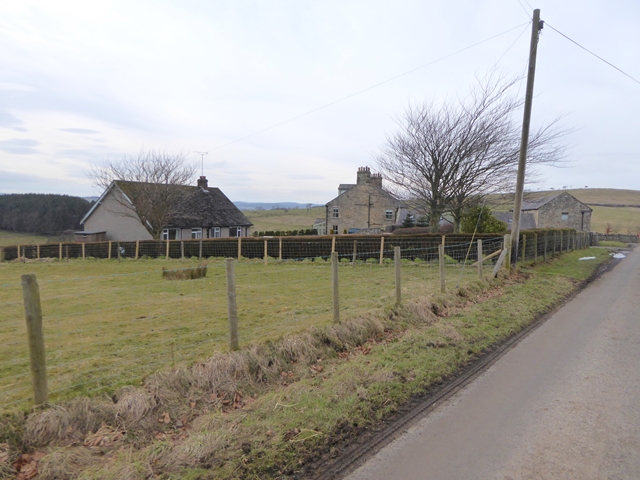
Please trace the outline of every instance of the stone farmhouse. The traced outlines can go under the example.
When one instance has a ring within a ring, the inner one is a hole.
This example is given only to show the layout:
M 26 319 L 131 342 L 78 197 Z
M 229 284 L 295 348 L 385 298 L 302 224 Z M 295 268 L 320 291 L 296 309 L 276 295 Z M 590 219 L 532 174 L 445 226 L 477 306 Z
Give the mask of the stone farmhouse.
M 589 232 L 591 228 L 591 221 L 592 209 L 567 192 L 563 192 L 523 201 L 521 219 L 521 229 L 544 228 L 570 228 L 580 231 Z M 510 231 L 512 216 L 512 211 L 502 213 L 494 212 L 494 216 L 507 224 Z
M 217 187 L 208 187 L 208 181 L 204 175 L 197 180 L 197 186 L 180 186 L 182 194 L 173 214 L 162 232 L 161 240 L 237 237 L 247 237 L 252 224 L 242 212 Z M 126 193 L 138 183 L 115 180 L 104 192 L 81 221 L 84 228 L 84 237 L 89 238 L 96 234 L 101 234 L 102 239 L 110 241 L 124 241 L 151 240 L 152 236 L 143 225 L 128 205 L 133 205 Z M 145 184 L 145 188 L 155 188 L 155 184 Z M 163 188 L 161 184 L 157 188 Z
M 403 217 L 406 213 L 407 207 L 405 203 L 397 199 L 382 188 L 382 175 L 371 172 L 369 167 L 360 167 L 357 172 L 357 184 L 340 184 L 338 188 L 338 196 L 326 204 L 326 212 L 325 223 L 328 233 L 377 233 L 384 232 L 386 228 L 401 222 Z

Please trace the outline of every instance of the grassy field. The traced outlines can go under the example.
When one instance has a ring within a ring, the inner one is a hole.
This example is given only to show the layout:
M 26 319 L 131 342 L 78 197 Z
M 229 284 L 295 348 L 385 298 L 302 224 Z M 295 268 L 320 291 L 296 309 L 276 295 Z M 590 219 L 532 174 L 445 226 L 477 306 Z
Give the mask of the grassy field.
M 419 285 L 425 278 L 421 272 L 414 298 L 409 290 L 402 306 L 391 308 L 388 297 L 381 301 L 387 308 L 345 322 L 271 343 L 229 355 L 221 355 L 192 369 L 176 369 L 149 378 L 143 387 L 120 392 L 117 403 L 106 397 L 68 403 L 33 414 L 24 427 L 24 416 L 15 417 L 15 424 L 4 423 L 2 441 L 11 441 L 10 458 L 18 457 L 20 440 L 45 445 L 38 468 L 47 478 L 80 477 L 88 479 L 142 479 L 151 476 L 180 479 L 306 478 L 308 462 L 322 454 L 334 456 L 334 446 L 382 420 L 412 397 L 453 374 L 488 349 L 523 328 L 558 304 L 609 255 L 605 248 L 588 251 L 576 251 L 535 267 L 527 266 L 511 276 L 491 282 L 471 282 L 467 288 L 441 294 Z M 351 280 L 377 279 L 363 289 L 373 286 L 386 267 L 363 266 L 365 274 Z M 320 273 L 326 266 L 307 265 L 313 277 L 324 278 Z M 287 265 L 273 265 L 286 278 Z M 406 275 L 426 270 L 419 268 L 405 268 Z M 592 261 L 577 261 L 586 254 L 597 257 Z M 343 275 L 359 270 L 344 266 Z
M 608 225 L 612 228 L 610 233 L 631 234 L 635 234 L 640 232 L 640 208 L 628 207 L 614 207 L 592 206 L 593 211 L 592 218 L 592 231 L 605 233 Z
M 227 349 L 227 312 L 225 270 L 222 260 L 209 261 L 207 278 L 173 282 L 161 278 L 161 267 L 176 269 L 198 265 L 195 261 L 142 260 L 138 261 L 74 260 L 67 262 L 0 263 L 0 341 L 3 345 L 3 358 L 0 362 L 0 382 L 1 404 L 7 407 L 28 405 L 30 396 L 29 366 L 20 279 L 22 273 L 36 273 L 41 292 L 49 383 L 52 401 L 58 401 L 78 395 L 112 391 L 125 384 L 138 384 L 143 377 L 158 370 L 176 365 L 185 365 Z M 259 262 L 242 261 L 236 264 L 236 276 L 241 344 L 257 343 L 304 331 L 311 326 L 326 325 L 332 321 L 330 264 L 324 261 L 272 263 L 266 266 Z M 394 269 L 388 264 L 382 266 L 363 263 L 354 268 L 349 264 L 340 264 L 341 314 L 344 318 L 380 311 L 394 300 Z M 437 265 L 403 263 L 403 295 L 409 298 L 438 289 Z M 452 264 L 447 268 L 450 287 L 460 280 L 462 285 L 476 277 L 475 268 L 467 268 L 462 277 L 458 266 Z
M 296 230 L 305 229 L 310 229 L 316 218 L 324 218 L 325 214 L 325 207 L 313 207 L 315 208 L 306 209 L 272 210 L 245 210 L 243 212 L 254 225 L 251 229 L 251 233 L 255 231 Z
M 0 230 L 0 247 L 5 246 L 39 244 L 43 244 L 47 242 L 47 237 L 33 234 L 29 234 L 12 232 Z

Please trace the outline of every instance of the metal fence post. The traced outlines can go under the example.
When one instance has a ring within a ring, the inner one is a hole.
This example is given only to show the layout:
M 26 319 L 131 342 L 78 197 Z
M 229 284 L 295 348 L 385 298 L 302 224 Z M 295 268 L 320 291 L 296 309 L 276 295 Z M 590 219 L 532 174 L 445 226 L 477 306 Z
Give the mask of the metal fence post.
M 42 313 L 39 290 L 35 274 L 25 274 L 21 276 L 29 349 L 31 373 L 34 393 L 34 403 L 38 405 L 46 402 L 48 397 L 44 336 L 42 328 Z

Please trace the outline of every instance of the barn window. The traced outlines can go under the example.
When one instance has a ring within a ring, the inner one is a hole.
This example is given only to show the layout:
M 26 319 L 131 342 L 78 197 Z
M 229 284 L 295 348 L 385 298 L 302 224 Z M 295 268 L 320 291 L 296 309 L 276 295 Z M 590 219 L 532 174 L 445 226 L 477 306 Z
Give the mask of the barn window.
M 569 213 L 567 212 L 562 212 L 561 215 L 561 219 L 564 221 L 568 221 L 569 217 Z

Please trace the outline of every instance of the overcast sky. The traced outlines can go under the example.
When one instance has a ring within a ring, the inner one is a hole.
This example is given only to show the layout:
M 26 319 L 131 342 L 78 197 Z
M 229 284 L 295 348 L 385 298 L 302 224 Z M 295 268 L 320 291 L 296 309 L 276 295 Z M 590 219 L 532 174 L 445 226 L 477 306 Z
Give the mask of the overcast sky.
M 532 10 L 525 0 L 263 1 L 20 1 L 0 1 L 0 193 L 60 193 L 83 196 L 99 194 L 86 175 L 90 165 L 136 153 L 142 148 L 184 153 L 196 161 L 195 151 L 208 151 L 203 166 L 210 186 L 219 186 L 232 200 L 328 203 L 337 193 L 338 183 L 354 183 L 358 166 L 370 165 L 375 170 L 373 157 L 396 126 L 395 120 L 410 101 L 439 100 L 466 95 L 476 78 L 495 66 L 505 75 L 522 75 L 527 61 Z M 568 137 L 570 166 L 544 170 L 544 180 L 538 187 L 602 187 L 640 189 L 639 136 L 640 86 L 545 26 L 539 43 L 533 118 L 536 125 L 566 113 L 565 124 L 576 130 Z M 548 24 L 640 80 L 640 3 L 636 0 L 545 0 L 530 4 Z M 428 66 L 322 109 L 263 132 L 256 133 L 424 65 Z M 504 32 L 508 33 L 434 63 L 438 59 Z

